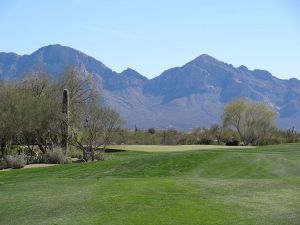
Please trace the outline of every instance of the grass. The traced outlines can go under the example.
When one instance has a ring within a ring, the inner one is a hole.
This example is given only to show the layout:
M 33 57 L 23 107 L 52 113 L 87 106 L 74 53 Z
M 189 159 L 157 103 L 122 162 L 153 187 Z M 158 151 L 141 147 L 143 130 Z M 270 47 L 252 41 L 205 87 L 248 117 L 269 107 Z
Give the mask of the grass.
M 254 148 L 250 146 L 245 147 L 235 146 L 237 147 L 230 146 L 210 145 L 178 145 L 174 146 L 158 145 L 121 145 L 117 146 L 113 145 L 108 147 L 111 149 L 121 150 L 134 151 L 153 152 L 171 152 L 184 151 L 199 150 L 218 149 L 237 149 Z
M 162 148 L 153 146 L 145 147 L 132 146 L 130 151 L 108 154 L 106 161 L 90 163 L 61 165 L 45 168 L 37 168 L 16 170 L 0 172 L 0 225 L 27 224 L 57 224 L 62 225 L 67 224 L 144 225 L 152 225 L 163 224 L 167 225 L 200 224 L 226 224 L 231 225 L 238 224 L 287 225 L 300 224 L 300 145 L 282 145 L 254 148 L 203 149 L 200 145 L 196 151 L 197 146 L 184 146 L 176 147 L 173 153 L 171 147 Z

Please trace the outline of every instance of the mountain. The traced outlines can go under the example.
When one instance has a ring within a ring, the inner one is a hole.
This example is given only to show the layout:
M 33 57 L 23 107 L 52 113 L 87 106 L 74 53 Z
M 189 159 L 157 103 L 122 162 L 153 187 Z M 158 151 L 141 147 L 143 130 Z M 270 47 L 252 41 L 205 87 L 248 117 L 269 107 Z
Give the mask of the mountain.
M 44 72 L 54 77 L 58 76 L 63 73 L 64 70 L 71 66 L 76 68 L 83 74 L 89 73 L 99 79 L 102 84 L 104 89 L 110 91 L 118 89 L 125 89 L 129 86 L 134 84 L 137 80 L 142 80 L 146 78 L 137 73 L 132 77 L 131 72 L 125 72 L 124 76 L 120 76 L 120 74 L 116 73 L 99 61 L 75 49 L 59 45 L 50 45 L 39 49 L 30 55 L 19 56 L 13 53 L 0 53 L 0 78 L 18 79 L 30 72 L 35 71 Z
M 223 105 L 234 99 L 242 96 L 252 100 L 265 102 L 278 111 L 278 125 L 283 128 L 289 128 L 294 126 L 300 130 L 300 81 L 294 78 L 287 80 L 278 79 L 266 70 L 250 70 L 244 66 L 236 67 L 218 60 L 206 54 L 202 55 L 180 67 L 176 67 L 165 71 L 161 75 L 149 80 L 134 70 L 129 68 L 120 73 L 115 72 L 99 61 L 75 49 L 59 45 L 50 45 L 39 49 L 32 54 L 20 56 L 14 53 L 0 53 L 0 79 L 19 79 L 27 73 L 34 71 L 39 71 L 47 73 L 54 77 L 58 76 L 68 67 L 75 67 L 83 74 L 91 74 L 103 89 L 103 95 L 104 103 L 116 109 L 123 117 L 127 121 L 126 126 L 132 128 L 136 124 L 138 128 L 147 128 L 152 127 L 161 128 L 172 127 L 184 130 L 195 127 L 208 126 L 214 123 L 219 123 Z

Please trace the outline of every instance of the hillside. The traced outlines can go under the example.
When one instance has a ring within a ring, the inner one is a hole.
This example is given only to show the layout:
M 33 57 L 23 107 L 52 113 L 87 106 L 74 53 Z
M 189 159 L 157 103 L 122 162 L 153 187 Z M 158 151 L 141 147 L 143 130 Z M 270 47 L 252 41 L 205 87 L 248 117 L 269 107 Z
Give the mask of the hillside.
M 152 127 L 161 128 L 172 127 L 185 130 L 190 128 L 209 125 L 220 122 L 220 115 L 224 104 L 234 99 L 242 96 L 252 100 L 266 102 L 278 112 L 278 125 L 283 128 L 289 128 L 293 126 L 300 130 L 300 81 L 296 79 L 283 80 L 275 77 L 267 71 L 261 70 L 250 70 L 244 66 L 236 67 L 218 60 L 208 55 L 202 55 L 180 67 L 176 67 L 165 71 L 160 75 L 150 80 L 133 70 L 129 68 L 120 73 L 115 72 L 101 62 L 74 49 L 59 45 L 52 45 L 41 48 L 32 54 L 20 56 L 14 53 L 0 53 L 0 78 L 5 79 L 20 79 L 24 75 L 33 71 L 45 72 L 54 77 L 58 76 L 68 67 L 75 67 L 84 74 L 92 74 L 96 82 L 100 83 L 103 89 L 103 98 L 105 103 L 119 111 L 126 121 L 126 126 L 132 128 L 136 124 L 138 128 L 147 128 Z

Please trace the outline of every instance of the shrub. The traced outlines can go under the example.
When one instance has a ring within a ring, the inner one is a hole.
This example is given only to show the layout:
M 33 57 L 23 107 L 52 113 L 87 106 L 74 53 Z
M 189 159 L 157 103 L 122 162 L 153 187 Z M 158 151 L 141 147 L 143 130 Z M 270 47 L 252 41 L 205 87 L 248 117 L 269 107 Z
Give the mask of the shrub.
M 27 164 L 41 164 L 48 163 L 48 155 L 46 154 L 40 154 L 36 156 L 28 156 L 27 154 Z
M 230 139 L 226 142 L 227 147 L 228 146 L 239 146 L 240 145 L 240 141 L 234 138 Z
M 6 146 L 3 150 L 4 155 L 2 156 L 3 158 L 4 156 L 5 155 L 15 155 L 22 154 L 24 151 L 24 147 L 23 147 L 19 145 L 13 145 L 9 146 Z M 1 159 L 1 151 L 0 153 L 0 157 Z
M 72 158 L 68 157 L 67 156 L 64 163 L 67 164 L 72 163 Z
M 146 131 L 150 134 L 155 134 L 155 129 L 154 128 L 150 128 Z
M 4 160 L 0 160 L 0 170 L 7 169 L 8 167 L 7 162 Z
M 51 152 L 50 150 L 47 154 L 48 161 L 49 163 L 58 164 L 62 164 L 66 162 L 66 158 L 64 154 L 62 149 L 57 147 L 58 148 L 54 148 Z
M 214 140 L 213 140 L 209 138 L 204 137 L 200 138 L 197 142 L 197 144 L 204 145 L 209 145 L 214 144 Z
M 82 150 L 75 148 L 71 146 L 70 146 L 68 150 L 68 156 L 72 158 L 82 158 Z
M 26 164 L 24 155 L 22 154 L 18 155 L 9 155 L 5 157 L 5 158 L 7 165 L 8 168 L 18 169 L 19 168 L 23 168 L 25 165 Z
M 95 155 L 95 160 L 99 161 L 103 161 L 104 159 L 104 153 L 102 152 L 97 152 Z

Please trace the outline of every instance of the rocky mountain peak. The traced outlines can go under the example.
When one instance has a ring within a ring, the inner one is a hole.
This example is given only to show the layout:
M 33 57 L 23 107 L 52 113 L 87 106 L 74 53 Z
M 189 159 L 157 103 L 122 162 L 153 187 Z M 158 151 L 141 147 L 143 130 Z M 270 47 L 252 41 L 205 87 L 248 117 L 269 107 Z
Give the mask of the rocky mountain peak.
M 193 60 L 186 64 L 187 65 L 195 65 L 212 64 L 218 64 L 222 63 L 222 62 L 207 54 L 203 54 L 197 57 Z
M 120 73 L 122 74 L 120 75 L 130 78 L 132 78 L 144 81 L 148 80 L 148 78 L 142 75 L 136 71 L 130 68 L 128 68 Z

